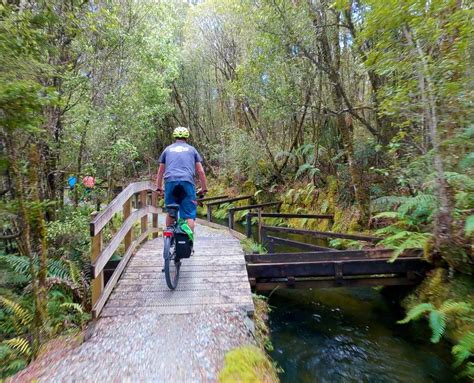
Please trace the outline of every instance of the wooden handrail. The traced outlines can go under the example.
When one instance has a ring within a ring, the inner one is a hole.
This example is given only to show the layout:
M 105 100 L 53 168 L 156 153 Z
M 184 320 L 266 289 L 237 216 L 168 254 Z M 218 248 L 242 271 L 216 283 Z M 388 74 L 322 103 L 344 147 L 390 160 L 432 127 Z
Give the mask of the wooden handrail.
M 156 188 L 154 184 L 150 181 L 142 181 L 129 184 L 119 195 L 112 200 L 106 208 L 95 217 L 90 224 L 90 235 L 93 236 L 100 232 L 103 228 L 117 212 L 121 211 L 126 201 L 135 194 L 144 191 L 154 191 Z
M 158 231 L 158 196 L 153 183 L 148 181 L 130 183 L 101 213 L 94 217 L 90 224 L 90 232 L 92 239 L 92 250 L 91 254 L 92 274 L 91 288 L 92 292 L 93 318 L 98 317 L 120 276 L 137 247 L 151 235 L 156 238 Z M 108 282 L 104 287 L 104 267 L 123 241 L 126 252 Z M 123 222 L 121 227 L 114 235 L 108 244 L 104 248 L 103 241 L 103 232 L 104 228 L 114 215 L 123 211 Z M 133 229 L 136 222 L 140 222 L 140 236 L 133 241 Z M 140 198 L 139 209 L 132 211 L 132 200 L 138 193 Z M 148 216 L 151 212 L 152 216 L 152 226 L 148 228 Z M 148 192 L 152 192 L 151 205 L 148 204 Z
M 150 213 L 158 214 L 158 208 L 150 206 L 137 210 L 130 214 L 128 218 L 124 221 L 121 227 L 115 234 L 109 243 L 102 251 L 100 255 L 97 259 L 93 264 L 93 278 L 97 277 L 117 249 L 130 231 L 135 223 L 139 220 L 145 217 Z M 145 229 L 143 232 L 147 231 Z

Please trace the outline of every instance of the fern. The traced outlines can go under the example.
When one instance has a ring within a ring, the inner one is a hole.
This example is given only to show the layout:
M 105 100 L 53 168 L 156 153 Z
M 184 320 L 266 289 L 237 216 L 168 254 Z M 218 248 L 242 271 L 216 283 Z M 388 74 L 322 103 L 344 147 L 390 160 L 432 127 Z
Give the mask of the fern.
M 65 302 L 61 304 L 60 303 L 60 307 L 65 309 L 68 310 L 73 310 L 81 314 L 85 313 L 84 312 L 83 309 L 81 305 L 73 302 Z
M 5 345 L 6 344 L 12 349 L 17 351 L 22 355 L 28 358 L 31 354 L 31 348 L 27 340 L 23 338 L 19 337 L 17 337 L 4 341 Z
M 386 247 L 395 249 L 393 255 L 389 261 L 392 262 L 396 260 L 397 258 L 404 250 L 416 248 L 424 248 L 427 242 L 431 238 L 431 234 L 427 233 L 421 233 L 402 230 L 386 238 L 379 243 Z M 378 235 L 386 234 L 387 228 L 379 230 L 375 233 Z
M 467 236 L 470 236 L 474 231 L 474 215 L 470 215 L 466 220 L 465 227 L 464 229 Z
M 55 277 L 63 279 L 72 280 L 71 275 L 68 267 L 63 261 L 54 259 L 49 259 L 47 262 L 47 268 L 48 276 L 51 277 Z
M 418 319 L 424 314 L 433 310 L 434 310 L 434 306 L 430 303 L 423 303 L 414 307 L 408 311 L 405 318 L 397 322 L 397 323 L 401 324 L 405 324 L 413 320 L 417 320 Z
M 455 361 L 454 363 L 454 367 L 459 367 L 460 365 L 474 354 L 474 332 L 472 331 L 462 337 L 458 343 L 452 349 L 452 353 L 454 357 Z
M 468 314 L 473 310 L 471 305 L 469 303 L 465 302 L 456 302 L 452 300 L 448 300 L 443 303 L 440 308 L 439 311 L 444 313 L 446 315 L 455 315 L 460 316 Z
M 1 255 L 0 257 L 0 261 L 4 262 L 15 272 L 22 275 L 30 275 L 30 260 L 28 257 L 22 256 L 13 255 L 9 254 L 10 255 Z
M 430 339 L 432 343 L 438 343 L 445 330 L 446 326 L 446 318 L 445 314 L 441 312 L 436 310 L 432 310 L 429 315 L 429 324 L 432 331 L 432 335 L 431 339 Z
M 0 297 L 0 303 L 14 314 L 15 318 L 20 321 L 20 323 L 24 325 L 24 326 L 28 326 L 32 321 L 32 314 L 22 307 L 17 303 L 5 297 L 1 296 Z

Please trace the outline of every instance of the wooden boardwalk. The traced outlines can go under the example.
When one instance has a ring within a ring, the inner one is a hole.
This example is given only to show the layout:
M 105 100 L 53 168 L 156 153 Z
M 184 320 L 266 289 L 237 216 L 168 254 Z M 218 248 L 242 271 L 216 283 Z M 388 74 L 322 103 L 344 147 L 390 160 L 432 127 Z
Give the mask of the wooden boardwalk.
M 120 315 L 131 315 L 150 312 L 160 314 L 187 314 L 209 309 L 215 309 L 227 311 L 245 311 L 248 315 L 252 315 L 254 310 L 250 287 L 246 270 L 245 257 L 238 239 L 225 229 L 217 229 L 196 224 L 195 254 L 191 258 L 182 260 L 179 283 L 175 291 L 168 290 L 162 270 L 163 264 L 163 239 L 160 237 L 145 243 L 131 259 L 112 293 L 101 314 L 102 318 Z
M 198 224 L 196 230 L 195 255 L 182 261 L 180 280 L 177 289 L 173 291 L 168 289 L 162 269 L 163 259 L 162 253 L 163 241 L 161 237 L 146 242 L 130 259 L 100 314 L 99 318 L 90 325 L 86 342 L 58 352 L 52 349 L 46 353 L 15 377 L 14 382 L 72 382 L 76 381 L 153 382 L 216 382 L 227 352 L 237 347 L 254 343 L 253 324 L 248 316 L 253 314 L 254 307 L 245 264 L 245 258 L 239 242 L 224 226 L 218 229 Z

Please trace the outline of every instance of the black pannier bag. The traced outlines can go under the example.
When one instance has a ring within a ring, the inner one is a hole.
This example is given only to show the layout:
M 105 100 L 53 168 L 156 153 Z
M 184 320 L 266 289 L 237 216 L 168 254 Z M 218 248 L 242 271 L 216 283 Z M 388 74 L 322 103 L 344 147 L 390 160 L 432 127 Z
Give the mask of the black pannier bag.
M 182 233 L 179 229 L 175 232 L 176 250 L 176 255 L 180 258 L 188 258 L 192 255 L 191 254 L 193 243 L 190 239 L 187 233 L 183 231 Z

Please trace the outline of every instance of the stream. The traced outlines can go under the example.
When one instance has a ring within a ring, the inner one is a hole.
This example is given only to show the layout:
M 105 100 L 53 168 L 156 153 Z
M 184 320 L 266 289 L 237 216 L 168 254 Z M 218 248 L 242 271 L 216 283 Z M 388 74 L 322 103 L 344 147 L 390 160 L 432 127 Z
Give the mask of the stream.
M 426 322 L 419 322 L 401 326 L 395 322 L 403 317 L 403 310 L 397 303 L 384 295 L 379 288 L 337 288 L 302 290 L 281 290 L 268 294 L 271 311 L 269 317 L 272 344 L 274 349 L 270 354 L 281 370 L 280 377 L 282 383 L 311 382 L 408 382 L 412 383 L 437 382 L 453 382 L 455 374 L 451 367 L 452 359 L 450 352 L 450 345 L 445 342 L 433 344 L 429 341 L 431 334 Z M 234 229 L 244 233 L 245 226 L 237 222 Z M 303 241 L 322 245 L 321 239 L 310 241 L 307 237 Z M 283 246 L 275 249 L 282 251 L 298 251 Z M 281 236 L 285 238 L 298 239 L 298 236 Z

